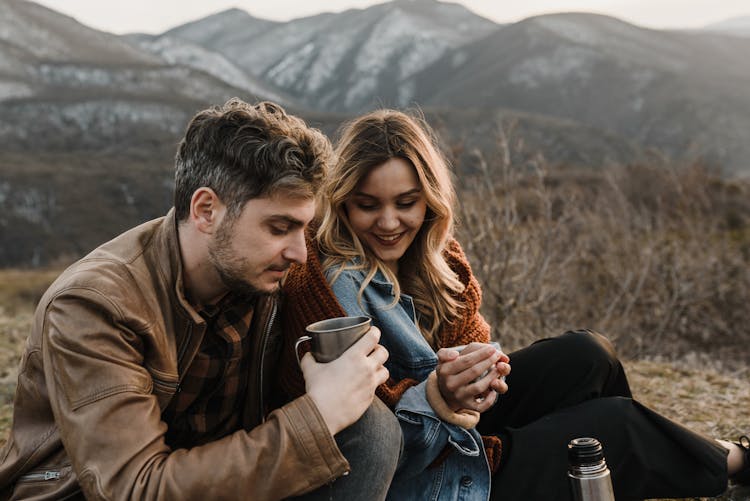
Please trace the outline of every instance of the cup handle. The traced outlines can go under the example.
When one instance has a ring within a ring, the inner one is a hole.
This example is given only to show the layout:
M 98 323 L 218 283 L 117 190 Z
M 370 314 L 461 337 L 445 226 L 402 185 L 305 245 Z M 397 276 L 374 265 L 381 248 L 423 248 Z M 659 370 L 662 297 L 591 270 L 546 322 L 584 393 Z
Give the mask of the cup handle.
M 299 352 L 299 345 L 304 342 L 311 341 L 313 337 L 306 335 L 305 336 L 301 336 L 296 342 L 294 347 L 295 353 L 298 363 L 299 365 L 301 362 Z

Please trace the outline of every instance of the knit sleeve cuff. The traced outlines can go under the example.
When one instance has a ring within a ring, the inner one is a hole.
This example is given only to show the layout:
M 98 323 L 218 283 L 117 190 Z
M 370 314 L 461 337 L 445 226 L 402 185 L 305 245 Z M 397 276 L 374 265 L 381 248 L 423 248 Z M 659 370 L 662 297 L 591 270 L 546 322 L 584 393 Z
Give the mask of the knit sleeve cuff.
M 427 400 L 432 408 L 442 421 L 467 429 L 474 428 L 478 422 L 480 417 L 479 412 L 468 409 L 461 409 L 457 411 L 451 410 L 441 393 L 438 385 L 436 372 L 434 371 L 428 376 L 425 389 Z

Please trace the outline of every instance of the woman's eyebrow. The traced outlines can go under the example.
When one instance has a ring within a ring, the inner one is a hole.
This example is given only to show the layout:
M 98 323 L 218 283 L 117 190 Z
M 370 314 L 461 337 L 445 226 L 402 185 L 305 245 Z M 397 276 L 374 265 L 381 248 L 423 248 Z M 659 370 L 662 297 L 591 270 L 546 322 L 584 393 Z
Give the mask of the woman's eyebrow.
M 401 197 L 418 193 L 419 193 L 423 190 L 420 188 L 414 188 L 414 189 L 407 191 L 398 195 L 400 197 Z
M 423 190 L 420 188 L 415 188 L 396 195 L 396 198 L 398 198 L 418 193 L 419 193 Z M 370 198 L 375 199 L 379 197 L 360 191 L 353 192 L 353 196 Z

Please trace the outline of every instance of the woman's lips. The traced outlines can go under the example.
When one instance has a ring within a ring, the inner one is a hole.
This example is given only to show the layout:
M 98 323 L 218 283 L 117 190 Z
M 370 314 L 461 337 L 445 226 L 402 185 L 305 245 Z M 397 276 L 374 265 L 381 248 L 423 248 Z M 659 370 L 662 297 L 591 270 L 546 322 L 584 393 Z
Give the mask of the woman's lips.
M 404 232 L 398 234 L 392 235 L 385 235 L 381 236 L 376 234 L 372 234 L 380 245 L 388 247 L 397 245 L 405 234 Z

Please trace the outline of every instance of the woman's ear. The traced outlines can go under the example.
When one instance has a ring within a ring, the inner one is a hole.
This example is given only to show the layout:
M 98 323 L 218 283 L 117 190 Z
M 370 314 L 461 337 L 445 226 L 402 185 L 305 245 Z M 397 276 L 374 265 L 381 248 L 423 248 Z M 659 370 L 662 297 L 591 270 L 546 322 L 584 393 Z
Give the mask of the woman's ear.
M 208 234 L 213 234 L 219 226 L 226 212 L 226 207 L 213 190 L 207 187 L 201 187 L 194 192 L 191 198 L 189 220 L 198 231 Z

